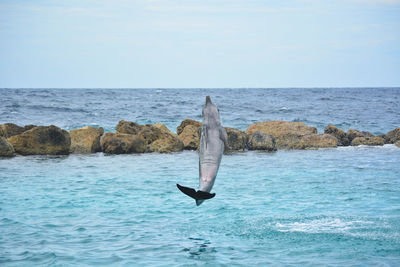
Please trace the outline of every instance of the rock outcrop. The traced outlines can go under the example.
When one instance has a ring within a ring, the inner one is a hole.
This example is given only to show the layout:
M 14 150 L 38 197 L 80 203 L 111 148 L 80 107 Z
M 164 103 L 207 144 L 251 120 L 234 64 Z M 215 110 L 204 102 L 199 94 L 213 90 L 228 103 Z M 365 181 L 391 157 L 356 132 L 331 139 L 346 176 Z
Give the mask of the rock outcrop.
M 158 124 L 148 126 L 148 129 L 151 129 L 151 133 L 150 136 L 152 137 L 156 136 L 155 140 L 149 143 L 147 147 L 147 152 L 152 152 L 167 153 L 178 152 L 183 150 L 184 146 L 183 142 L 179 139 L 177 135 L 173 133 L 164 125 L 160 123 L 156 123 Z M 138 135 L 145 135 L 142 130 Z M 151 140 L 152 138 L 146 139 Z
M 177 135 L 173 133 L 164 125 L 160 123 L 152 125 L 141 125 L 134 122 L 124 121 L 120 121 L 117 126 L 117 133 L 129 134 L 141 136 L 144 140 L 146 144 L 146 152 L 150 152 L 169 153 L 181 151 L 183 150 L 184 146 L 183 142 L 179 139 Z
M 357 137 L 352 140 L 351 145 L 352 146 L 364 145 L 373 146 L 380 146 L 384 145 L 385 141 L 382 137 L 374 136 L 370 137 Z
M 297 148 L 300 149 L 306 149 L 308 150 L 322 148 L 330 148 L 337 147 L 339 142 L 338 141 L 336 137 L 329 134 L 313 134 L 309 135 L 306 135 L 301 138 L 301 142 L 299 144 Z
M 100 141 L 101 147 L 103 152 L 107 154 L 123 154 L 140 153 L 144 153 L 146 150 L 146 145 L 145 140 L 141 136 L 129 134 L 121 133 L 106 133 L 101 137 Z
M 353 129 L 349 129 L 347 132 L 348 139 L 350 143 L 354 140 L 353 139 L 357 138 L 358 137 L 364 137 L 364 136 L 360 131 Z
M 395 143 L 398 141 L 400 141 L 400 128 L 397 128 L 385 134 L 385 139 L 386 143 L 394 144 Z
M 266 121 L 253 124 L 248 127 L 246 131 L 247 134 L 250 135 L 257 131 L 260 132 L 272 135 L 275 138 L 278 149 L 297 149 L 301 140 L 303 136 L 317 133 L 317 129 L 315 127 L 311 127 L 301 122 L 272 121 Z
M 333 125 L 327 125 L 329 126 L 325 127 L 324 132 L 325 134 L 329 134 L 337 138 L 339 147 L 340 146 L 348 146 L 350 143 L 347 134 L 342 130 Z
M 245 150 L 248 139 L 247 134 L 244 132 L 237 129 L 226 127 L 224 127 L 226 131 L 228 138 L 228 146 L 230 147 L 225 147 L 225 151 L 243 151 Z
M 374 135 L 369 132 L 365 131 L 360 131 L 352 129 L 350 129 L 347 131 L 347 135 L 349 140 L 349 144 L 351 144 L 354 139 L 358 137 L 374 137 Z
M 78 129 L 72 130 L 70 132 L 71 142 L 70 153 L 80 153 L 84 154 L 100 152 L 102 151 L 100 143 L 100 138 L 104 133 L 104 129 L 101 127 L 97 128 L 93 127 L 87 127 L 89 126 Z
M 4 137 L 0 136 L 0 157 L 11 157 L 15 155 L 13 146 L 7 141 Z
M 184 145 L 184 149 L 189 150 L 197 150 L 199 147 L 200 140 L 201 128 L 202 123 L 194 120 L 189 119 L 185 119 L 177 128 L 177 130 L 178 138 L 182 141 Z
M 0 136 L 2 136 L 6 138 L 9 138 L 13 136 L 18 135 L 22 133 L 35 127 L 37 126 L 33 125 L 27 125 L 23 127 L 17 125 L 12 123 L 6 123 L 0 125 Z
M 276 151 L 277 149 L 275 138 L 271 135 L 261 132 L 256 132 L 252 133 L 248 138 L 247 148 L 250 150 L 256 150 L 272 152 L 272 151 Z
M 191 125 L 192 126 L 199 128 L 203 125 L 202 124 L 201 122 L 189 119 L 185 119 L 185 120 L 181 122 L 181 123 L 177 128 L 177 134 L 180 135 L 186 127 Z
M 394 144 L 398 147 L 400 147 L 400 141 L 398 141 Z
M 69 154 L 70 147 L 71 143 L 70 135 L 67 131 L 63 130 L 58 127 L 52 125 L 50 126 L 41 126 L 35 127 L 18 135 L 13 136 L 7 139 L 12 145 L 16 153 L 23 155 L 65 155 Z
M 187 125 L 181 132 L 178 136 L 178 138 L 182 141 L 184 145 L 184 149 L 189 150 L 196 150 L 199 148 L 200 140 L 200 127 L 198 127 L 194 125 Z
M 120 120 L 117 125 L 116 127 L 116 131 L 119 133 L 131 134 L 135 134 L 134 135 L 139 133 L 143 126 L 137 123 L 128 121 Z

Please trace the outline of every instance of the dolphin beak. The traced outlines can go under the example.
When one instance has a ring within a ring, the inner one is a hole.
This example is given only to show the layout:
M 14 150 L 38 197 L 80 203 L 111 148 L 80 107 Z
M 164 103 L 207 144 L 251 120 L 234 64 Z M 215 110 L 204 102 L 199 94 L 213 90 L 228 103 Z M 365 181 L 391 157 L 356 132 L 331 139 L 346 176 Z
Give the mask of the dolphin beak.
M 206 96 L 206 101 L 205 105 L 212 104 L 212 103 L 211 99 L 209 95 Z

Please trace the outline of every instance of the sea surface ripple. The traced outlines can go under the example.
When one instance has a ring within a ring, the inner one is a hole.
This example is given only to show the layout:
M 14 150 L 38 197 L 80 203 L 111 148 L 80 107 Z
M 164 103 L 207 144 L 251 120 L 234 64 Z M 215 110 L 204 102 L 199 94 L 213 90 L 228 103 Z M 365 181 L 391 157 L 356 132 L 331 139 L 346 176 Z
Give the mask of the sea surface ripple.
M 346 147 L 308 151 L 290 151 L 280 150 L 274 153 L 250 152 L 225 154 L 213 190 L 217 196 L 196 208 L 195 202 L 177 190 L 176 183 L 192 187 L 198 185 L 198 154 L 194 150 L 170 154 L 156 153 L 106 156 L 102 153 L 87 155 L 14 157 L 9 159 L 0 159 L 0 266 L 247 266 L 400 266 L 400 149 L 393 144 L 379 147 Z M 137 90 L 54 90 L 50 89 L 30 90 L 1 89 L 0 123 L 13 122 L 22 125 L 32 123 L 42 125 L 53 124 L 68 129 L 89 125 L 101 125 L 111 132 L 120 119 L 149 123 L 163 122 L 173 131 L 184 118 L 200 119 L 204 95 L 210 94 L 219 107 L 224 125 L 244 129 L 252 122 L 267 120 L 303 121 L 321 131 L 330 122 L 345 129 L 352 128 L 371 131 L 375 134 L 384 133 L 400 126 L 399 89 L 265 89 L 247 90 L 231 89 L 217 90 L 205 89 L 177 90 L 173 89 Z

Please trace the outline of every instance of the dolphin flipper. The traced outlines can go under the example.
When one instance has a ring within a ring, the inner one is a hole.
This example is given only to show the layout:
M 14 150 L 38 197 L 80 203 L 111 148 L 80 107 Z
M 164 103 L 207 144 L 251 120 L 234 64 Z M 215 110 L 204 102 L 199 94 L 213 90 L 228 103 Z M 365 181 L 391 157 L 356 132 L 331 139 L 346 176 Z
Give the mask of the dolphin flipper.
M 224 127 L 223 129 L 222 125 L 219 129 L 219 133 L 220 133 L 219 137 L 223 142 L 226 148 L 229 148 L 228 139 L 227 133 L 225 129 Z
M 197 193 L 195 189 L 187 187 L 182 186 L 178 184 L 177 185 L 178 189 L 183 193 L 195 199 L 196 200 L 204 200 L 213 198 L 215 195 L 215 193 L 210 193 L 198 190 Z

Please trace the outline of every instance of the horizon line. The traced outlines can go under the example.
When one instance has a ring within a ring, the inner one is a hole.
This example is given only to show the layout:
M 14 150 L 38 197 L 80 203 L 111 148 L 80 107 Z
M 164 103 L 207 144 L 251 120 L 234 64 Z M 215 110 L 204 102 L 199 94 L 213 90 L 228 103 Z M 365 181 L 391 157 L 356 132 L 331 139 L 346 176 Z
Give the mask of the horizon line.
M 151 90 L 158 89 L 164 89 L 168 90 L 175 89 L 236 89 L 294 89 L 400 89 L 400 86 L 377 86 L 379 87 L 373 86 L 347 86 L 323 87 L 317 86 L 319 87 L 0 87 L 0 89 L 106 89 L 104 90 L 111 89 L 127 89 L 132 90 L 147 89 Z

